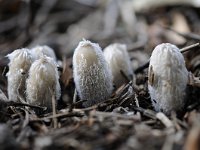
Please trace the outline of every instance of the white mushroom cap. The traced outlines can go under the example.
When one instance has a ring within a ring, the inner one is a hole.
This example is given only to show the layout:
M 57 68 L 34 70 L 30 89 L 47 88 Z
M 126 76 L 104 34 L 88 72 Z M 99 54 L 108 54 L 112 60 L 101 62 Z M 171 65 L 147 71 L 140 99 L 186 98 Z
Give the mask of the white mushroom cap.
M 8 83 L 8 96 L 9 100 L 18 101 L 20 97 L 24 99 L 25 99 L 25 83 L 29 69 L 31 65 L 32 61 L 32 57 L 30 53 L 29 49 L 23 48 L 22 49 L 18 49 L 7 55 L 6 57 L 8 57 L 10 61 L 8 65 L 9 67 L 9 72 L 7 73 Z
M 164 43 L 157 46 L 156 47 L 152 53 L 150 60 L 149 70 L 148 77 L 148 85 L 149 91 L 153 105 L 156 111 L 162 111 L 167 114 L 168 114 L 172 111 L 180 110 L 183 108 L 184 104 L 184 99 L 186 87 L 188 80 L 188 72 L 185 66 L 185 63 L 184 58 L 179 49 L 174 45 L 168 43 Z
M 101 49 L 98 44 L 93 43 L 89 41 L 84 40 L 80 42 L 78 46 L 75 50 L 73 57 L 73 66 L 74 80 L 77 91 L 79 95 L 82 100 L 87 100 L 87 101 L 84 106 L 89 106 L 97 103 L 107 99 L 111 94 L 112 92 L 112 77 L 111 72 L 108 66 L 107 62 L 106 62 Z
M 8 72 L 15 72 L 17 70 L 23 69 L 24 71 L 28 71 L 32 62 L 32 57 L 30 53 L 30 50 L 25 48 L 21 48 L 23 49 L 18 49 L 7 55 L 6 57 L 8 57 L 10 61 L 8 65 L 9 66 L 9 70 L 11 70 Z
M 52 106 L 52 101 L 51 101 L 53 94 L 57 100 L 60 98 L 60 90 L 59 77 L 56 64 L 53 58 L 48 57 L 44 55 L 44 56 L 37 60 L 33 62 L 29 72 L 29 77 L 27 80 L 27 87 L 26 91 L 27 97 L 27 101 L 31 104 L 45 106 L 49 108 L 53 107 Z
M 39 59 L 42 55 L 45 55 L 52 58 L 56 61 L 57 60 L 56 57 L 55 53 L 53 49 L 46 45 L 42 45 L 44 46 L 35 46 L 35 47 L 31 49 L 31 53 L 34 59 L 35 60 Z
M 104 56 L 112 72 L 113 80 L 114 84 L 116 87 L 120 87 L 123 84 L 127 82 L 126 76 L 130 81 L 132 79 L 133 71 L 132 67 L 131 66 L 131 62 L 128 54 L 126 45 L 117 43 L 113 44 L 112 44 L 105 48 L 103 54 L 104 52 Z M 123 71 L 124 75 L 122 73 Z M 125 75 L 126 77 L 123 76 Z

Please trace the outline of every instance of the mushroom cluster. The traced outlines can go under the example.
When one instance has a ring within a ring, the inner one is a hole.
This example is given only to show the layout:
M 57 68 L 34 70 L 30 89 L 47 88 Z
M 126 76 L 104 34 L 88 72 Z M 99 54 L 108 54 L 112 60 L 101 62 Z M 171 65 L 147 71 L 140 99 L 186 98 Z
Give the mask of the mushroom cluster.
M 79 44 L 74 53 L 73 58 L 73 64 L 74 80 L 77 91 L 79 96 L 81 100 L 86 100 L 83 106 L 90 106 L 102 102 L 106 100 L 111 96 L 114 84 L 117 88 L 127 81 L 123 74 L 130 79 L 133 74 L 132 67 L 131 69 L 130 61 L 127 50 L 125 45 L 121 44 L 115 44 L 108 46 L 103 53 L 98 44 L 91 42 L 87 40 L 82 40 Z
M 31 49 L 21 48 L 23 49 L 18 49 L 7 55 L 10 61 L 8 65 L 9 67 L 9 72 L 7 73 L 8 85 L 8 99 L 17 102 L 27 102 L 30 104 L 35 104 L 48 107 L 46 108 L 51 108 L 51 100 L 54 95 L 58 101 L 60 95 L 60 88 L 59 79 L 56 62 L 56 57 L 54 51 L 50 47 L 43 45 L 45 46 L 37 46 Z
M 126 45 L 117 43 L 111 44 L 102 51 L 101 47 L 97 44 L 87 40 L 84 40 L 79 42 L 79 43 L 73 54 L 73 72 L 75 87 L 81 100 L 84 100 L 83 106 L 88 107 L 102 102 L 108 99 L 112 94 L 114 87 L 118 88 L 132 79 L 134 75 Z M 18 101 L 26 101 L 30 104 L 45 106 L 50 109 L 52 107 L 51 100 L 54 95 L 57 101 L 61 95 L 60 91 L 59 76 L 56 63 L 57 59 L 53 49 L 47 46 L 36 46 L 30 50 L 25 48 L 16 50 L 10 54 L 7 55 L 10 61 L 9 66 L 9 72 L 7 73 L 8 81 L 8 94 L 9 100 Z M 174 45 L 168 43 L 164 43 L 155 47 L 150 58 L 148 73 L 148 88 L 152 104 L 155 110 L 159 112 L 160 111 L 169 114 L 173 111 L 178 111 L 183 109 L 185 102 L 185 92 L 189 79 L 190 74 L 186 68 L 184 58 L 179 49 Z
M 87 105 L 86 106 L 95 104 L 100 102 L 106 99 L 111 95 L 111 85 L 115 85 L 118 89 L 123 83 L 126 83 L 126 79 L 131 80 L 133 75 L 133 71 L 128 53 L 125 45 L 116 43 L 112 44 L 105 48 L 103 53 L 104 58 L 101 53 L 101 49 L 95 44 L 88 41 L 81 41 L 75 51 L 73 58 L 74 76 L 75 85 L 79 95 L 82 100 L 87 100 Z M 152 103 L 155 110 L 164 112 L 165 114 L 169 114 L 173 111 L 179 111 L 183 109 L 185 102 L 186 93 L 186 89 L 188 82 L 189 77 L 189 73 L 186 68 L 184 58 L 179 49 L 175 45 L 168 43 L 164 43 L 157 46 L 152 53 L 149 66 L 148 73 L 148 88 Z M 111 74 L 110 76 L 109 70 L 111 70 Z

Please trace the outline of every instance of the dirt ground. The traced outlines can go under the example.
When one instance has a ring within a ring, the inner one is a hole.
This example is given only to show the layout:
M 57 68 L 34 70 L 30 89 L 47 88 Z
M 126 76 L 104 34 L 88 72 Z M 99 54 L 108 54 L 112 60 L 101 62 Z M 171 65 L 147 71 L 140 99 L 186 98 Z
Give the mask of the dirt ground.
M 185 60 L 187 69 L 196 77 L 200 77 L 200 49 L 199 45 L 200 37 L 200 3 L 196 0 L 163 0 L 162 2 L 155 0 L 45 0 L 0 0 L 0 90 L 0 135 L 0 149 L 4 150 L 13 149 L 26 150 L 30 149 L 37 150 L 65 149 L 76 150 L 129 150 L 133 149 L 138 150 L 146 149 L 151 150 L 157 149 L 168 150 L 196 150 L 200 149 L 200 94 L 199 86 L 192 84 L 187 87 L 184 109 L 179 113 L 173 112 L 169 115 L 159 112 L 155 112 L 151 103 L 150 96 L 148 92 L 148 61 L 155 46 L 162 43 L 171 43 L 182 49 L 186 47 L 187 51 L 183 53 Z M 102 49 L 112 43 L 122 43 L 127 45 L 132 67 L 135 74 L 133 80 L 114 90 L 110 98 L 99 104 L 86 108 L 82 106 L 83 101 L 78 98 L 76 102 L 73 101 L 75 88 L 72 70 L 72 58 L 74 49 L 83 38 L 90 40 L 101 45 Z M 43 106 L 36 106 L 18 102 L 7 101 L 7 80 L 6 73 L 9 71 L 7 66 L 9 61 L 5 56 L 16 49 L 25 47 L 31 48 L 37 45 L 47 45 L 53 48 L 60 63 L 60 82 L 62 91 L 60 100 L 57 103 L 57 107 L 56 112 L 47 112 Z

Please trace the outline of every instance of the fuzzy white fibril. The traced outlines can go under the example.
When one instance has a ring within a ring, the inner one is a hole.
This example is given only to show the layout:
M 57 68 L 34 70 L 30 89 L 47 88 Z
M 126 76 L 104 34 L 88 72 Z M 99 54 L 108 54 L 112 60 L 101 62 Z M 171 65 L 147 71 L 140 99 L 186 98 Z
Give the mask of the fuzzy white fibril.
M 73 68 L 74 80 L 75 84 L 78 94 L 82 100 L 88 100 L 83 105 L 87 107 L 100 102 L 107 99 L 111 94 L 112 92 L 112 77 L 111 72 L 106 61 L 104 57 L 101 49 L 98 44 L 88 41 L 84 40 L 80 42 L 78 46 L 75 50 L 73 57 Z
M 184 58 L 179 49 L 175 46 L 171 44 L 167 43 L 165 44 L 161 44 L 156 47 L 152 53 L 150 60 L 149 70 L 148 75 L 148 87 L 152 102 L 153 105 L 156 111 L 162 111 L 167 114 L 170 114 L 171 111 L 177 111 L 182 109 L 184 105 L 184 99 L 186 87 L 188 80 L 188 72 L 185 66 L 185 63 Z
M 127 82 L 126 76 L 129 80 L 131 80 L 133 75 L 133 71 L 131 65 L 130 59 L 128 54 L 126 45 L 117 43 L 113 44 L 112 44 L 105 48 L 103 54 L 104 52 L 104 56 L 112 72 L 113 80 L 114 84 L 117 88 L 121 86 L 123 84 Z M 124 74 L 124 75 L 122 74 L 123 72 Z
M 33 57 L 34 60 L 36 60 L 40 58 L 44 55 L 45 55 L 52 58 L 56 61 L 57 60 L 56 57 L 54 50 L 48 46 L 44 45 L 45 46 L 37 46 L 31 49 L 31 53 Z
M 25 101 L 25 88 L 26 80 L 28 75 L 28 71 L 31 65 L 32 61 L 32 57 L 29 51 L 29 49 L 21 48 L 23 49 L 18 49 L 7 55 L 6 57 L 8 57 L 10 61 L 8 65 L 9 67 L 9 72 L 7 73 L 8 85 L 8 96 L 9 100 L 16 101 L 20 101 L 22 97 Z
M 52 96 L 56 96 L 55 97 L 57 101 L 60 97 L 60 89 L 59 78 L 56 64 L 53 58 L 48 57 L 44 55 L 44 56 L 37 60 L 32 64 L 30 69 L 29 72 L 29 78 L 28 78 L 26 83 L 27 83 L 26 91 L 27 97 L 27 101 L 31 104 L 43 106 L 45 106 L 48 108 L 52 108 Z

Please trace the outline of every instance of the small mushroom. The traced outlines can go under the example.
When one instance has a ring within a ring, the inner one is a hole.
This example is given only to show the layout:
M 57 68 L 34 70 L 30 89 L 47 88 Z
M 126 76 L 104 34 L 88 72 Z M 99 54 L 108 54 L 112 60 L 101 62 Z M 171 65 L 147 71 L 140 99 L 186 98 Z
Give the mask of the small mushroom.
M 21 48 L 23 49 L 18 49 L 7 55 L 6 57 L 8 57 L 10 61 L 8 65 L 9 67 L 9 71 L 6 75 L 8 80 L 8 96 L 9 100 L 16 101 L 14 102 L 26 100 L 25 99 L 26 95 L 25 94 L 25 87 L 26 81 L 28 74 L 29 69 L 32 63 L 32 57 L 30 53 L 29 49 Z
M 112 72 L 113 80 L 114 85 L 118 88 L 119 87 L 123 84 L 127 82 L 132 79 L 133 74 L 133 70 L 131 66 L 131 62 L 128 54 L 126 45 L 117 43 L 113 44 L 112 44 L 105 48 L 103 54 L 104 52 L 104 56 Z
M 56 57 L 55 53 L 53 49 L 46 45 L 42 45 L 44 46 L 35 46 L 35 47 L 31 49 L 31 53 L 33 57 L 34 60 L 36 60 L 40 58 L 41 57 L 43 56 L 41 55 L 45 55 L 52 58 L 56 61 L 57 60 Z
M 77 90 L 78 94 L 82 100 L 87 100 L 83 105 L 87 107 L 98 103 L 107 99 L 111 95 L 113 87 L 112 84 L 112 79 L 111 70 L 110 70 L 106 61 L 104 57 L 101 49 L 98 44 L 85 40 L 84 40 L 80 42 L 78 46 L 75 50 L 73 57 L 73 72 L 75 85 Z
M 164 43 L 157 46 L 156 47 L 152 53 L 150 60 L 150 63 L 148 73 L 148 87 L 151 98 L 152 103 L 156 111 L 162 111 L 167 114 L 170 114 L 171 111 L 180 111 L 183 107 L 185 103 L 185 92 L 188 80 L 188 72 L 186 68 L 184 58 L 179 49 L 174 45 L 168 43 Z
M 41 58 L 33 62 L 29 71 L 29 76 L 26 83 L 27 87 L 26 88 L 27 100 L 29 104 L 44 106 L 45 106 L 50 109 L 51 107 L 52 109 L 52 96 L 55 96 L 56 101 L 57 100 L 59 99 L 61 94 L 59 81 L 59 77 L 56 64 L 53 58 L 48 57 L 44 55 Z

